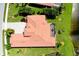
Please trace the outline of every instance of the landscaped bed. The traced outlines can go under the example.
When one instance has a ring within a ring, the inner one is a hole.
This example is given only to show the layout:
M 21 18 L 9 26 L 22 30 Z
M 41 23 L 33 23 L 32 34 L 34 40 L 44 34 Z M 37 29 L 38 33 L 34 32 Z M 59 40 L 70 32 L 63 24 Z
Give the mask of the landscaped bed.
M 59 15 L 59 8 L 55 7 L 51 8 L 40 8 L 29 6 L 29 4 L 25 5 L 27 6 L 22 6 L 22 4 L 19 4 L 17 7 L 17 4 L 11 4 L 9 5 L 9 9 L 10 11 L 8 13 L 8 20 L 6 21 L 11 22 L 21 22 L 21 20 L 22 20 L 24 16 L 37 14 L 42 15 L 40 14 L 45 15 L 48 17 L 47 15 L 50 15 L 52 18 L 58 15 Z M 51 19 L 50 16 L 49 18 Z

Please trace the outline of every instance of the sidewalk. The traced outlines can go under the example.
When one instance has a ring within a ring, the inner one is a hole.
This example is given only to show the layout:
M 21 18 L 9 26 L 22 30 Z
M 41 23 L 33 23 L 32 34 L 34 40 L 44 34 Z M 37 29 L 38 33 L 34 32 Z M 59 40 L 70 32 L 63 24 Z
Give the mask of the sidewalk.
M 2 36 L 2 26 L 4 15 L 4 10 L 5 4 L 1 3 L 0 6 L 0 55 L 3 55 L 3 46 L 2 43 L 3 45 L 2 41 L 3 43 Z

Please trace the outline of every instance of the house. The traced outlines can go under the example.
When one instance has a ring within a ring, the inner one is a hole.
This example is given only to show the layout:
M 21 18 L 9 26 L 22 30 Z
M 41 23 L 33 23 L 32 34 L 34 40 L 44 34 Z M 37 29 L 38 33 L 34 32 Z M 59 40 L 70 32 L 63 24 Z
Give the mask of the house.
M 27 24 L 24 29 L 24 32 L 20 34 L 11 34 L 10 41 L 11 47 L 55 47 L 55 37 L 50 35 L 52 34 L 51 33 L 50 24 L 47 23 L 45 15 L 28 15 L 26 18 L 26 24 Z
M 60 3 L 37 3 L 37 4 L 45 6 L 53 7 L 54 6 L 58 7 L 62 4 Z
M 47 8 L 56 7 L 60 7 L 61 3 L 30 3 L 29 6 L 40 7 L 49 7 Z

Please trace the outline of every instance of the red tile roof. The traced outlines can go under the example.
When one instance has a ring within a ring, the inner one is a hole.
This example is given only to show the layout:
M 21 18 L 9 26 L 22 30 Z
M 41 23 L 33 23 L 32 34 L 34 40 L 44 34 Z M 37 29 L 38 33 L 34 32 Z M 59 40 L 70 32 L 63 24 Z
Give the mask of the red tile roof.
M 51 26 L 47 23 L 44 15 L 30 15 L 28 16 L 27 17 L 27 26 L 24 30 L 24 33 L 22 34 L 12 34 L 10 39 L 11 47 L 46 47 L 50 46 L 51 47 L 55 46 L 55 37 L 51 37 L 50 33 L 51 34 L 50 27 Z

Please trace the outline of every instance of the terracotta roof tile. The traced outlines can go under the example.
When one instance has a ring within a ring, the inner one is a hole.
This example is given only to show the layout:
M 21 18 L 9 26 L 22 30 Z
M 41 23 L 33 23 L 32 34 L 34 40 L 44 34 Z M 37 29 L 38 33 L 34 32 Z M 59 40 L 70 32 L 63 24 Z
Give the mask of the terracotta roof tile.
M 12 34 L 10 39 L 11 47 L 40 47 L 41 46 L 42 47 L 55 46 L 55 38 L 53 37 L 51 37 L 50 25 L 47 23 L 44 15 L 33 15 L 31 16 L 30 14 L 28 17 L 27 15 L 27 19 L 28 23 L 27 21 L 27 26 L 24 30 L 24 34 Z

